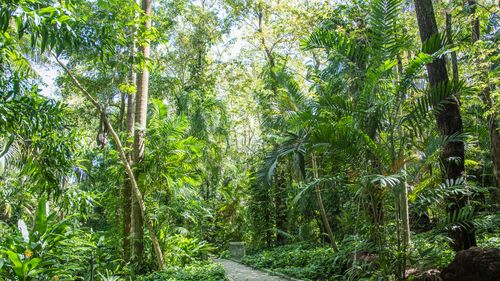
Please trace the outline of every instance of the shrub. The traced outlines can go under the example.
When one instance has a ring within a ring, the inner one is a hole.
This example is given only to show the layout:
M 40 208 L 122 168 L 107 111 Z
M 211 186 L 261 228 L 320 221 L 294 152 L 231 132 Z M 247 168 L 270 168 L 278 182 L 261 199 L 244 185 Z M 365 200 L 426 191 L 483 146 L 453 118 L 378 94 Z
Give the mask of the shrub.
M 218 264 L 206 262 L 196 262 L 184 267 L 170 267 L 162 271 L 156 272 L 146 276 L 139 277 L 137 281 L 197 281 L 201 280 L 208 281 L 223 281 L 228 280 L 225 276 L 224 270 L 222 266 Z
M 306 280 L 323 280 L 334 275 L 340 271 L 335 265 L 335 257 L 333 251 L 330 247 L 313 245 L 308 243 L 299 243 L 281 246 L 266 250 L 256 254 L 247 256 L 242 259 L 244 263 L 253 267 L 269 269 L 276 272 L 282 273 L 289 276 Z

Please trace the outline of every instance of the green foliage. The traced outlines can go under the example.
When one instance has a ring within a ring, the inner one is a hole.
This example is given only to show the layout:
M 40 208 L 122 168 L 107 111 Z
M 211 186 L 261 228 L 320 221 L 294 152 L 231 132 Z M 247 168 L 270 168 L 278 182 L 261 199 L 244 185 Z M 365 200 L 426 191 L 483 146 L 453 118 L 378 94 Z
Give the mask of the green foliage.
M 248 255 L 243 258 L 243 262 L 253 267 L 267 269 L 305 280 L 314 280 L 321 279 L 325 279 L 341 272 L 341 268 L 334 268 L 334 261 L 335 257 L 330 247 L 320 247 L 306 243 L 300 244 L 292 244 L 284 246 L 280 246 L 270 249 L 266 249 L 255 254 Z
M 339 252 L 334 252 L 331 247 L 318 245 L 308 242 L 304 242 L 260 250 L 243 258 L 243 262 L 253 267 L 266 269 L 304 280 L 348 280 L 355 275 L 359 277 L 364 277 L 369 276 L 374 267 L 368 262 L 361 260 L 353 262 L 353 257 L 354 253 L 362 253 L 366 250 L 369 250 L 369 246 L 360 241 L 358 237 L 351 236 L 345 239 L 339 246 Z M 359 268 L 365 269 L 360 272 L 354 272 Z
M 39 202 L 32 228 L 28 228 L 24 220 L 20 219 L 17 224 L 17 230 L 2 239 L 0 246 L 4 257 L 0 258 L 6 263 L 0 269 L 0 276 L 15 276 L 21 280 L 32 280 L 32 278 L 39 280 L 43 280 L 43 278 L 59 278 L 66 279 L 80 274 L 87 269 L 85 267 L 86 258 L 92 248 L 87 234 L 74 226 L 75 220 L 71 217 L 58 221 L 58 214 L 47 210 L 47 201 L 42 198 Z
M 39 96 L 36 87 L 31 90 L 21 93 L 8 92 L 0 98 L 0 125 L 3 129 L 2 135 L 16 144 L 18 151 L 17 156 L 6 163 L 7 159 L 1 158 L 2 164 L 16 167 L 19 172 L 32 177 L 32 186 L 36 186 L 41 190 L 60 194 L 61 190 L 53 187 L 58 187 L 62 176 L 68 174 L 71 168 L 72 157 L 76 149 L 76 131 L 71 128 L 71 123 L 63 117 L 69 110 L 60 102 Z
M 223 281 L 228 279 L 225 276 L 224 270 L 222 266 L 218 264 L 213 263 L 201 262 L 203 263 L 198 262 L 184 267 L 170 267 L 162 271 L 156 272 L 152 274 L 138 278 L 139 281 L 161 281 L 165 280 L 172 281 L 196 281 L 200 280 L 215 281 Z
M 211 245 L 205 241 L 200 241 L 199 239 L 186 237 L 182 235 L 174 235 L 166 238 L 166 245 L 165 249 L 166 255 L 165 257 L 167 264 L 174 266 L 185 266 L 194 262 L 195 261 L 200 261 L 206 258 L 215 248 Z

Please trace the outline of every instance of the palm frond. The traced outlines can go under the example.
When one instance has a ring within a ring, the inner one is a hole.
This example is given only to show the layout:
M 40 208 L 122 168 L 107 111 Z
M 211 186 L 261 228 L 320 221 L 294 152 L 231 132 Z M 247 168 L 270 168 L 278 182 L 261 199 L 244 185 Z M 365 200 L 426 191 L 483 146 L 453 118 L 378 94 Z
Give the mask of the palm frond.
M 305 40 L 301 42 L 302 48 L 306 50 L 318 49 L 319 48 L 324 49 L 334 57 L 340 57 L 346 61 L 354 63 L 355 65 L 359 65 L 367 59 L 367 53 L 363 44 L 355 41 L 343 34 L 335 32 L 331 30 L 321 28 L 315 31 Z
M 372 40 L 373 48 L 379 52 L 387 57 L 391 57 L 396 54 L 399 47 L 399 41 L 401 36 L 399 36 L 397 23 L 398 17 L 402 10 L 402 0 L 374 0 L 371 4 L 371 10 L 369 23 L 370 23 L 372 34 Z
M 259 173 L 258 174 L 258 178 L 266 184 L 270 185 L 272 181 L 272 178 L 279 162 L 282 158 L 290 155 L 294 155 L 296 156 L 292 159 L 296 161 L 295 165 L 299 172 L 304 176 L 305 164 L 304 159 L 304 155 L 306 151 L 305 147 L 307 140 L 307 134 L 305 131 L 300 133 L 302 134 L 287 133 L 288 136 L 286 140 L 278 144 L 272 152 L 267 155 Z
M 444 219 L 440 221 L 439 226 L 446 228 L 452 228 L 460 226 L 466 229 L 470 229 L 474 228 L 474 224 L 472 222 L 476 214 L 475 209 L 469 205 L 449 213 L 447 215 Z
M 407 127 L 411 135 L 421 135 L 423 130 L 422 125 L 432 117 L 437 115 L 444 110 L 447 104 L 457 102 L 456 97 L 465 90 L 465 84 L 461 81 L 444 81 L 432 87 L 424 92 L 424 95 L 417 98 L 410 102 L 409 112 L 403 120 L 403 124 Z M 433 112 L 433 115 L 428 114 Z
M 400 174 L 396 174 L 392 175 L 372 175 L 367 177 L 371 178 L 371 183 L 374 184 L 380 185 L 382 187 L 388 187 L 392 188 L 395 187 L 401 183 L 401 178 L 404 177 Z
M 330 183 L 335 182 L 339 180 L 339 177 L 323 177 L 315 179 L 311 181 L 304 184 L 300 187 L 300 190 L 294 198 L 292 202 L 296 204 L 303 198 L 304 194 L 310 190 L 310 188 L 323 183 Z

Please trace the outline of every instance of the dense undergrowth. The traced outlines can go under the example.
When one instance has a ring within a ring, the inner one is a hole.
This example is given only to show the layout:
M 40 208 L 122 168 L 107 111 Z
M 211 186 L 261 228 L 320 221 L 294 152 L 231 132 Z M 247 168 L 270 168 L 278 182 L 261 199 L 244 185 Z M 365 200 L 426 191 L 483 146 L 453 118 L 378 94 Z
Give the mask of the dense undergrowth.
M 391 273 L 397 265 L 397 253 L 392 252 L 388 249 L 383 249 L 380 255 L 370 254 L 374 249 L 370 244 L 363 241 L 358 237 L 351 236 L 346 239 L 339 246 L 339 252 L 334 252 L 328 244 L 319 245 L 316 243 L 302 242 L 268 248 L 256 249 L 250 251 L 248 255 L 243 258 L 243 263 L 255 268 L 269 270 L 303 280 L 359 280 L 365 278 L 369 280 L 375 280 L 383 278 L 379 280 L 395 280 L 395 276 Z M 413 235 L 412 248 L 408 253 L 406 269 L 414 268 L 418 272 L 423 272 L 432 269 L 441 269 L 452 261 L 454 254 L 447 243 L 446 232 L 433 230 Z M 474 222 L 476 226 L 478 246 L 488 248 L 497 248 L 500 241 L 500 215 L 484 215 L 478 217 Z M 357 261 L 354 260 L 354 253 L 357 253 Z
M 159 272 L 155 272 L 149 275 L 137 278 L 138 281 L 197 281 L 201 280 L 212 281 L 222 281 L 227 280 L 224 270 L 222 266 L 218 264 L 207 262 L 197 262 L 190 265 L 183 267 L 170 267 L 164 270 Z

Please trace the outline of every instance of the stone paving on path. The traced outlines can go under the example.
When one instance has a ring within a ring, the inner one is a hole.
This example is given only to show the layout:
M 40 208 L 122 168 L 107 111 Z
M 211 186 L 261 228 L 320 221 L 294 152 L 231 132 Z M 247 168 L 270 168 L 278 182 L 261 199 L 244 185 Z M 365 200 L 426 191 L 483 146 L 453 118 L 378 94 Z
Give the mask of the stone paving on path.
M 223 266 L 227 276 L 230 281 L 286 281 L 286 279 L 271 275 L 267 273 L 256 270 L 249 267 L 233 261 L 222 259 L 214 259 L 214 262 L 221 264 Z

